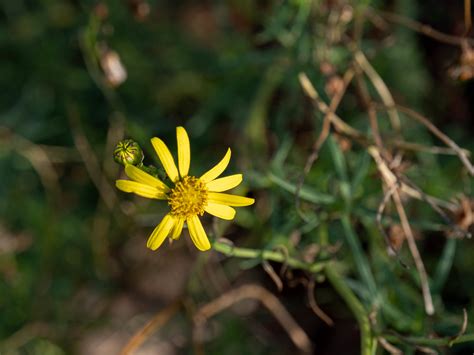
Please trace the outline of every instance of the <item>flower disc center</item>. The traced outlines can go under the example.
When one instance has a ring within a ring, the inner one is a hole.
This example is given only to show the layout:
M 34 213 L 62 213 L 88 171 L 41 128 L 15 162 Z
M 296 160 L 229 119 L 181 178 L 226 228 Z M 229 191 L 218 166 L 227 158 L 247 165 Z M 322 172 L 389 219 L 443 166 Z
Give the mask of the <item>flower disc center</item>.
M 171 214 L 177 217 L 186 218 L 196 215 L 203 215 L 207 203 L 208 191 L 206 186 L 202 181 L 195 177 L 191 176 L 186 176 L 176 183 L 174 187 L 169 194 L 168 199 L 168 203 L 171 208 Z

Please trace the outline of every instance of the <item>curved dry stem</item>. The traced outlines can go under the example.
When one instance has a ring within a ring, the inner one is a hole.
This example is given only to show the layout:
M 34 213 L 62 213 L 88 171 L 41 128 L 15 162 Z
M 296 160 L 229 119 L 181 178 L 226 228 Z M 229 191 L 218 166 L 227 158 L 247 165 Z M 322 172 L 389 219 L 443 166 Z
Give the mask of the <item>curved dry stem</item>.
M 210 318 L 224 310 L 241 301 L 247 299 L 254 299 L 260 301 L 265 307 L 275 318 L 285 330 L 290 338 L 298 349 L 303 353 L 308 354 L 312 352 L 312 345 L 308 336 L 282 304 L 274 295 L 261 286 L 253 284 L 249 284 L 229 291 L 203 306 L 196 312 L 194 318 L 197 325 L 202 325 Z
M 334 321 L 320 308 L 316 301 L 314 293 L 315 285 L 315 281 L 314 279 L 310 279 L 307 286 L 307 292 L 309 305 L 312 310 L 315 314 L 318 317 L 325 323 L 329 326 L 333 326 L 334 325 Z
M 131 338 L 123 349 L 120 354 L 123 355 L 131 355 L 135 350 L 139 348 L 142 343 L 147 340 L 149 336 L 159 328 L 165 325 L 174 315 L 178 311 L 180 307 L 180 301 L 176 301 L 156 314 L 151 320 L 135 333 L 133 337 Z

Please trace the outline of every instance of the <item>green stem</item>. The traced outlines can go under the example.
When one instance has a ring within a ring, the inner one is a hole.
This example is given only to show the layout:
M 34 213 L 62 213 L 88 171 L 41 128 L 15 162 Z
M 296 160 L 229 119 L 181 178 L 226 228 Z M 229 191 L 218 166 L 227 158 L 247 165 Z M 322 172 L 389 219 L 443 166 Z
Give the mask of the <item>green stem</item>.
M 372 303 L 376 299 L 377 295 L 377 291 L 375 281 L 368 262 L 366 257 L 363 251 L 360 241 L 358 237 L 354 231 L 348 214 L 344 214 L 341 218 L 341 222 L 343 227 L 345 237 L 348 244 L 350 248 L 355 262 L 356 268 L 361 279 L 368 290 L 370 294 Z
M 336 270 L 336 264 L 333 262 L 327 264 L 324 270 L 328 279 L 334 288 L 343 299 L 356 318 L 360 329 L 361 339 L 361 355 L 370 355 L 375 354 L 376 346 L 371 330 L 369 319 L 366 311 L 363 306 L 352 291 L 347 285 L 343 278 Z
M 217 241 L 213 242 L 213 249 L 228 256 L 249 259 L 260 259 L 284 263 L 293 268 L 306 270 L 312 273 L 316 273 L 322 271 L 325 266 L 325 262 L 308 263 L 287 255 L 280 251 L 266 250 L 254 249 L 235 247 L 231 245 Z
M 385 334 L 381 336 L 390 342 L 397 343 L 403 343 L 419 345 L 424 346 L 451 346 L 455 344 L 470 342 L 474 342 L 474 334 L 468 334 L 457 337 L 432 338 L 418 337 L 407 337 L 396 335 Z

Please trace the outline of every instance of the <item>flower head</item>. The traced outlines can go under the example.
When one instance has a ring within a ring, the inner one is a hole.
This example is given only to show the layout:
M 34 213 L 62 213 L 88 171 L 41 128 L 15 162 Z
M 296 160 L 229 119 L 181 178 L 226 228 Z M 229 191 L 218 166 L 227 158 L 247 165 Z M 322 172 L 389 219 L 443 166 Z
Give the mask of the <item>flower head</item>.
M 152 233 L 147 242 L 147 247 L 153 250 L 157 249 L 167 237 L 178 239 L 186 222 L 190 236 L 193 242 L 199 250 L 204 251 L 210 249 L 211 245 L 199 218 L 206 212 L 217 217 L 228 220 L 232 220 L 236 212 L 232 206 L 237 207 L 247 206 L 254 203 L 254 199 L 246 197 L 222 193 L 235 187 L 241 183 L 243 175 L 237 174 L 219 178 L 226 168 L 230 160 L 231 150 L 229 149 L 222 160 L 215 166 L 200 177 L 188 175 L 191 157 L 189 139 L 187 133 L 183 127 L 177 127 L 178 166 L 176 166 L 173 156 L 163 141 L 158 138 L 152 138 L 151 142 L 172 184 L 169 186 L 157 178 L 147 173 L 134 165 L 125 165 L 125 173 L 132 180 L 116 180 L 116 187 L 123 191 L 136 194 L 147 198 L 167 200 L 170 210 Z

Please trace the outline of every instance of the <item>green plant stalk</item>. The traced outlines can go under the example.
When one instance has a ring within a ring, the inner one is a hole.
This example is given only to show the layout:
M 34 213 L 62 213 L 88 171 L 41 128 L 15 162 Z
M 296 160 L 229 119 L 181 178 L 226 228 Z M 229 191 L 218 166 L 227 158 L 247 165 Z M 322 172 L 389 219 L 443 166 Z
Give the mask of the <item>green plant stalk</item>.
M 349 215 L 348 214 L 344 214 L 341 219 L 341 221 L 344 231 L 344 235 L 353 255 L 357 270 L 360 277 L 364 284 L 367 288 L 369 292 L 371 297 L 371 301 L 374 301 L 377 297 L 377 291 L 375 281 L 365 254 L 364 254 L 359 240 L 352 227 Z
M 259 259 L 284 263 L 293 268 L 306 270 L 312 273 L 316 273 L 322 271 L 327 263 L 325 262 L 307 263 L 278 251 L 253 249 L 237 247 L 217 241 L 213 242 L 213 249 L 225 255 L 235 257 L 249 259 Z
M 448 238 L 444 247 L 442 255 L 436 269 L 435 276 L 433 277 L 432 290 L 436 293 L 440 293 L 447 280 L 452 267 L 456 250 L 457 240 L 453 238 L 449 239 Z
M 366 310 L 352 291 L 347 285 L 343 278 L 336 270 L 335 263 L 333 262 L 329 262 L 324 269 L 327 278 L 334 288 L 343 299 L 355 317 L 360 328 L 361 344 L 361 355 L 372 355 L 376 353 L 376 341 L 372 334 L 370 323 Z
M 335 202 L 334 196 L 327 194 L 316 192 L 312 189 L 307 188 L 306 186 L 302 186 L 299 193 L 299 197 L 303 200 L 316 204 L 331 204 Z M 278 176 L 272 173 L 268 173 L 268 178 L 270 181 L 284 190 L 292 194 L 295 194 L 297 190 L 297 186 Z
M 426 346 L 447 346 L 451 347 L 452 345 L 464 343 L 469 342 L 474 342 L 474 334 L 470 334 L 462 335 L 458 337 L 454 336 L 453 337 L 435 338 L 420 337 L 406 336 L 399 336 L 391 334 L 385 334 L 381 335 L 384 339 L 390 342 L 397 343 L 402 343 L 415 345 Z

